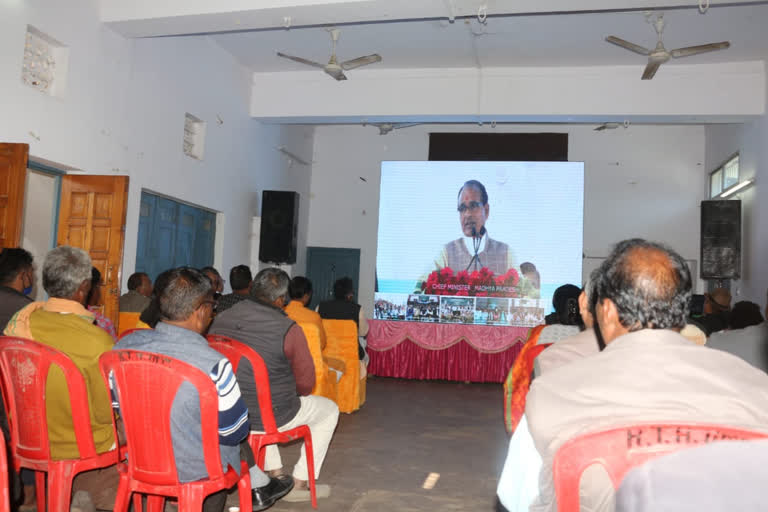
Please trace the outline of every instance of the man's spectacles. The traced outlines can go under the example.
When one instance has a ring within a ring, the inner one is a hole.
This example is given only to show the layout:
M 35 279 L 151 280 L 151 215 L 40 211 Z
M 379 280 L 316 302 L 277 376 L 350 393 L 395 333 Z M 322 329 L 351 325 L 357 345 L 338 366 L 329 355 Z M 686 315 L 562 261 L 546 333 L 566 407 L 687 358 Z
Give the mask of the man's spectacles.
M 457 210 L 459 213 L 463 213 L 467 211 L 475 212 L 484 205 L 482 202 L 476 201 L 471 201 L 467 204 L 462 203 L 458 206 Z

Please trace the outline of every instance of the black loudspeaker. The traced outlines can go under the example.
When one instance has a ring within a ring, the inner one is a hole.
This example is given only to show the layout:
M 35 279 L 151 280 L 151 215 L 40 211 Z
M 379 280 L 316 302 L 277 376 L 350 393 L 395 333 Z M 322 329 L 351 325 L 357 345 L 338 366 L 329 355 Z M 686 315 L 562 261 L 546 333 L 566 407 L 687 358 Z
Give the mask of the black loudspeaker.
M 297 248 L 299 194 L 295 192 L 265 190 L 262 194 L 262 209 L 259 252 L 259 260 L 265 262 L 292 264 L 296 262 Z
M 701 279 L 736 279 L 740 278 L 741 256 L 741 200 L 710 200 L 701 202 Z

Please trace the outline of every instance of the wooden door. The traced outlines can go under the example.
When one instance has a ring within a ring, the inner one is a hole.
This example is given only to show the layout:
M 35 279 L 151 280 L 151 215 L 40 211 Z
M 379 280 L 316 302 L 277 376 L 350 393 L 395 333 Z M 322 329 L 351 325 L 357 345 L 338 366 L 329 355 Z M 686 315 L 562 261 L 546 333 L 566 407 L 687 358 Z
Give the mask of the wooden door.
M 57 245 L 68 245 L 85 249 L 90 255 L 94 266 L 101 272 L 104 283 L 102 290 L 103 314 L 109 318 L 117 325 L 125 226 L 128 177 L 122 176 L 68 176 L 62 177 L 62 184 L 57 237 Z
M 333 286 L 336 280 L 343 277 L 350 277 L 354 284 L 355 299 L 356 301 L 359 283 L 360 249 L 315 247 L 307 247 L 307 270 L 306 274 L 313 284 L 313 296 L 309 307 L 313 309 L 322 301 L 333 299 Z
M 7 247 L 16 247 L 20 246 L 23 215 L 24 193 L 29 146 L 25 144 L 0 143 L 0 249 Z

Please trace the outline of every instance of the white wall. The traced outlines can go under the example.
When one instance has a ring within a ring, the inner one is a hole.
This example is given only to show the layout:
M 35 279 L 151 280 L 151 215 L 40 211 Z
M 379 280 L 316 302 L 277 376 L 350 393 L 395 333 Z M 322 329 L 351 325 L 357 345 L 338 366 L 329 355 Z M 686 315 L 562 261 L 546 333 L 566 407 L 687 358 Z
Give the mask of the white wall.
M 594 126 L 559 125 L 547 127 L 535 126 L 496 127 L 495 131 L 543 132 L 567 132 L 569 136 L 569 161 L 585 161 L 584 254 L 589 257 L 605 257 L 613 243 L 629 237 L 642 237 L 667 243 L 676 249 L 686 259 L 699 259 L 699 203 L 704 197 L 705 128 L 698 126 L 633 126 L 600 132 L 593 131 Z M 381 160 L 426 160 L 428 156 L 428 135 L 430 131 L 491 132 L 491 127 L 432 125 L 397 130 L 385 136 L 379 136 L 377 128 L 354 126 L 325 126 L 316 128 L 308 246 L 361 248 L 361 260 L 359 294 L 361 303 L 370 310 L 373 300 L 379 200 L 380 164 Z
M 734 282 L 732 293 L 735 301 L 748 300 L 766 307 L 766 291 L 768 283 L 768 239 L 765 234 L 768 229 L 768 114 L 759 119 L 749 123 L 737 125 L 708 126 L 706 130 L 706 160 L 705 179 L 708 179 L 709 173 L 734 153 L 739 152 L 740 179 L 755 178 L 755 186 L 737 196 L 742 200 L 742 279 Z
M 287 159 L 274 148 L 283 145 L 302 155 L 312 155 L 312 129 L 301 127 L 284 128 L 260 124 L 248 116 L 252 75 L 207 37 L 168 38 L 128 40 L 100 24 L 96 0 L 73 0 L 65 3 L 49 0 L 0 2 L 0 90 L 4 99 L 0 119 L 0 141 L 30 143 L 30 155 L 70 168 L 78 168 L 93 174 L 127 174 L 130 178 L 122 282 L 134 271 L 140 194 L 143 188 L 221 212 L 224 221 L 217 235 L 221 249 L 215 262 L 225 274 L 235 264 L 249 262 L 250 217 L 260 214 L 260 196 L 263 189 L 300 190 L 307 205 L 311 167 L 289 167 Z M 64 98 L 49 97 L 21 84 L 20 75 L 25 31 L 28 23 L 70 47 L 68 86 Z M 207 122 L 204 161 L 197 161 L 182 154 L 183 121 L 186 111 Z M 300 227 L 300 244 L 306 239 L 308 212 L 304 207 Z

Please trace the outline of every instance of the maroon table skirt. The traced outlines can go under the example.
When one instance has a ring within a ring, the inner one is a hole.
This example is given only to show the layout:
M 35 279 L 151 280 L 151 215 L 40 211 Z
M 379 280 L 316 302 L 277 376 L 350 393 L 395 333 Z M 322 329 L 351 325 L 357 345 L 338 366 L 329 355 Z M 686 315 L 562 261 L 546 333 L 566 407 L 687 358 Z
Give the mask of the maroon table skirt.
M 487 382 L 503 382 L 521 349 L 530 329 L 526 327 L 488 326 L 453 324 L 440 324 L 371 320 L 368 338 L 369 374 L 380 376 L 413 379 L 436 379 L 456 381 Z

